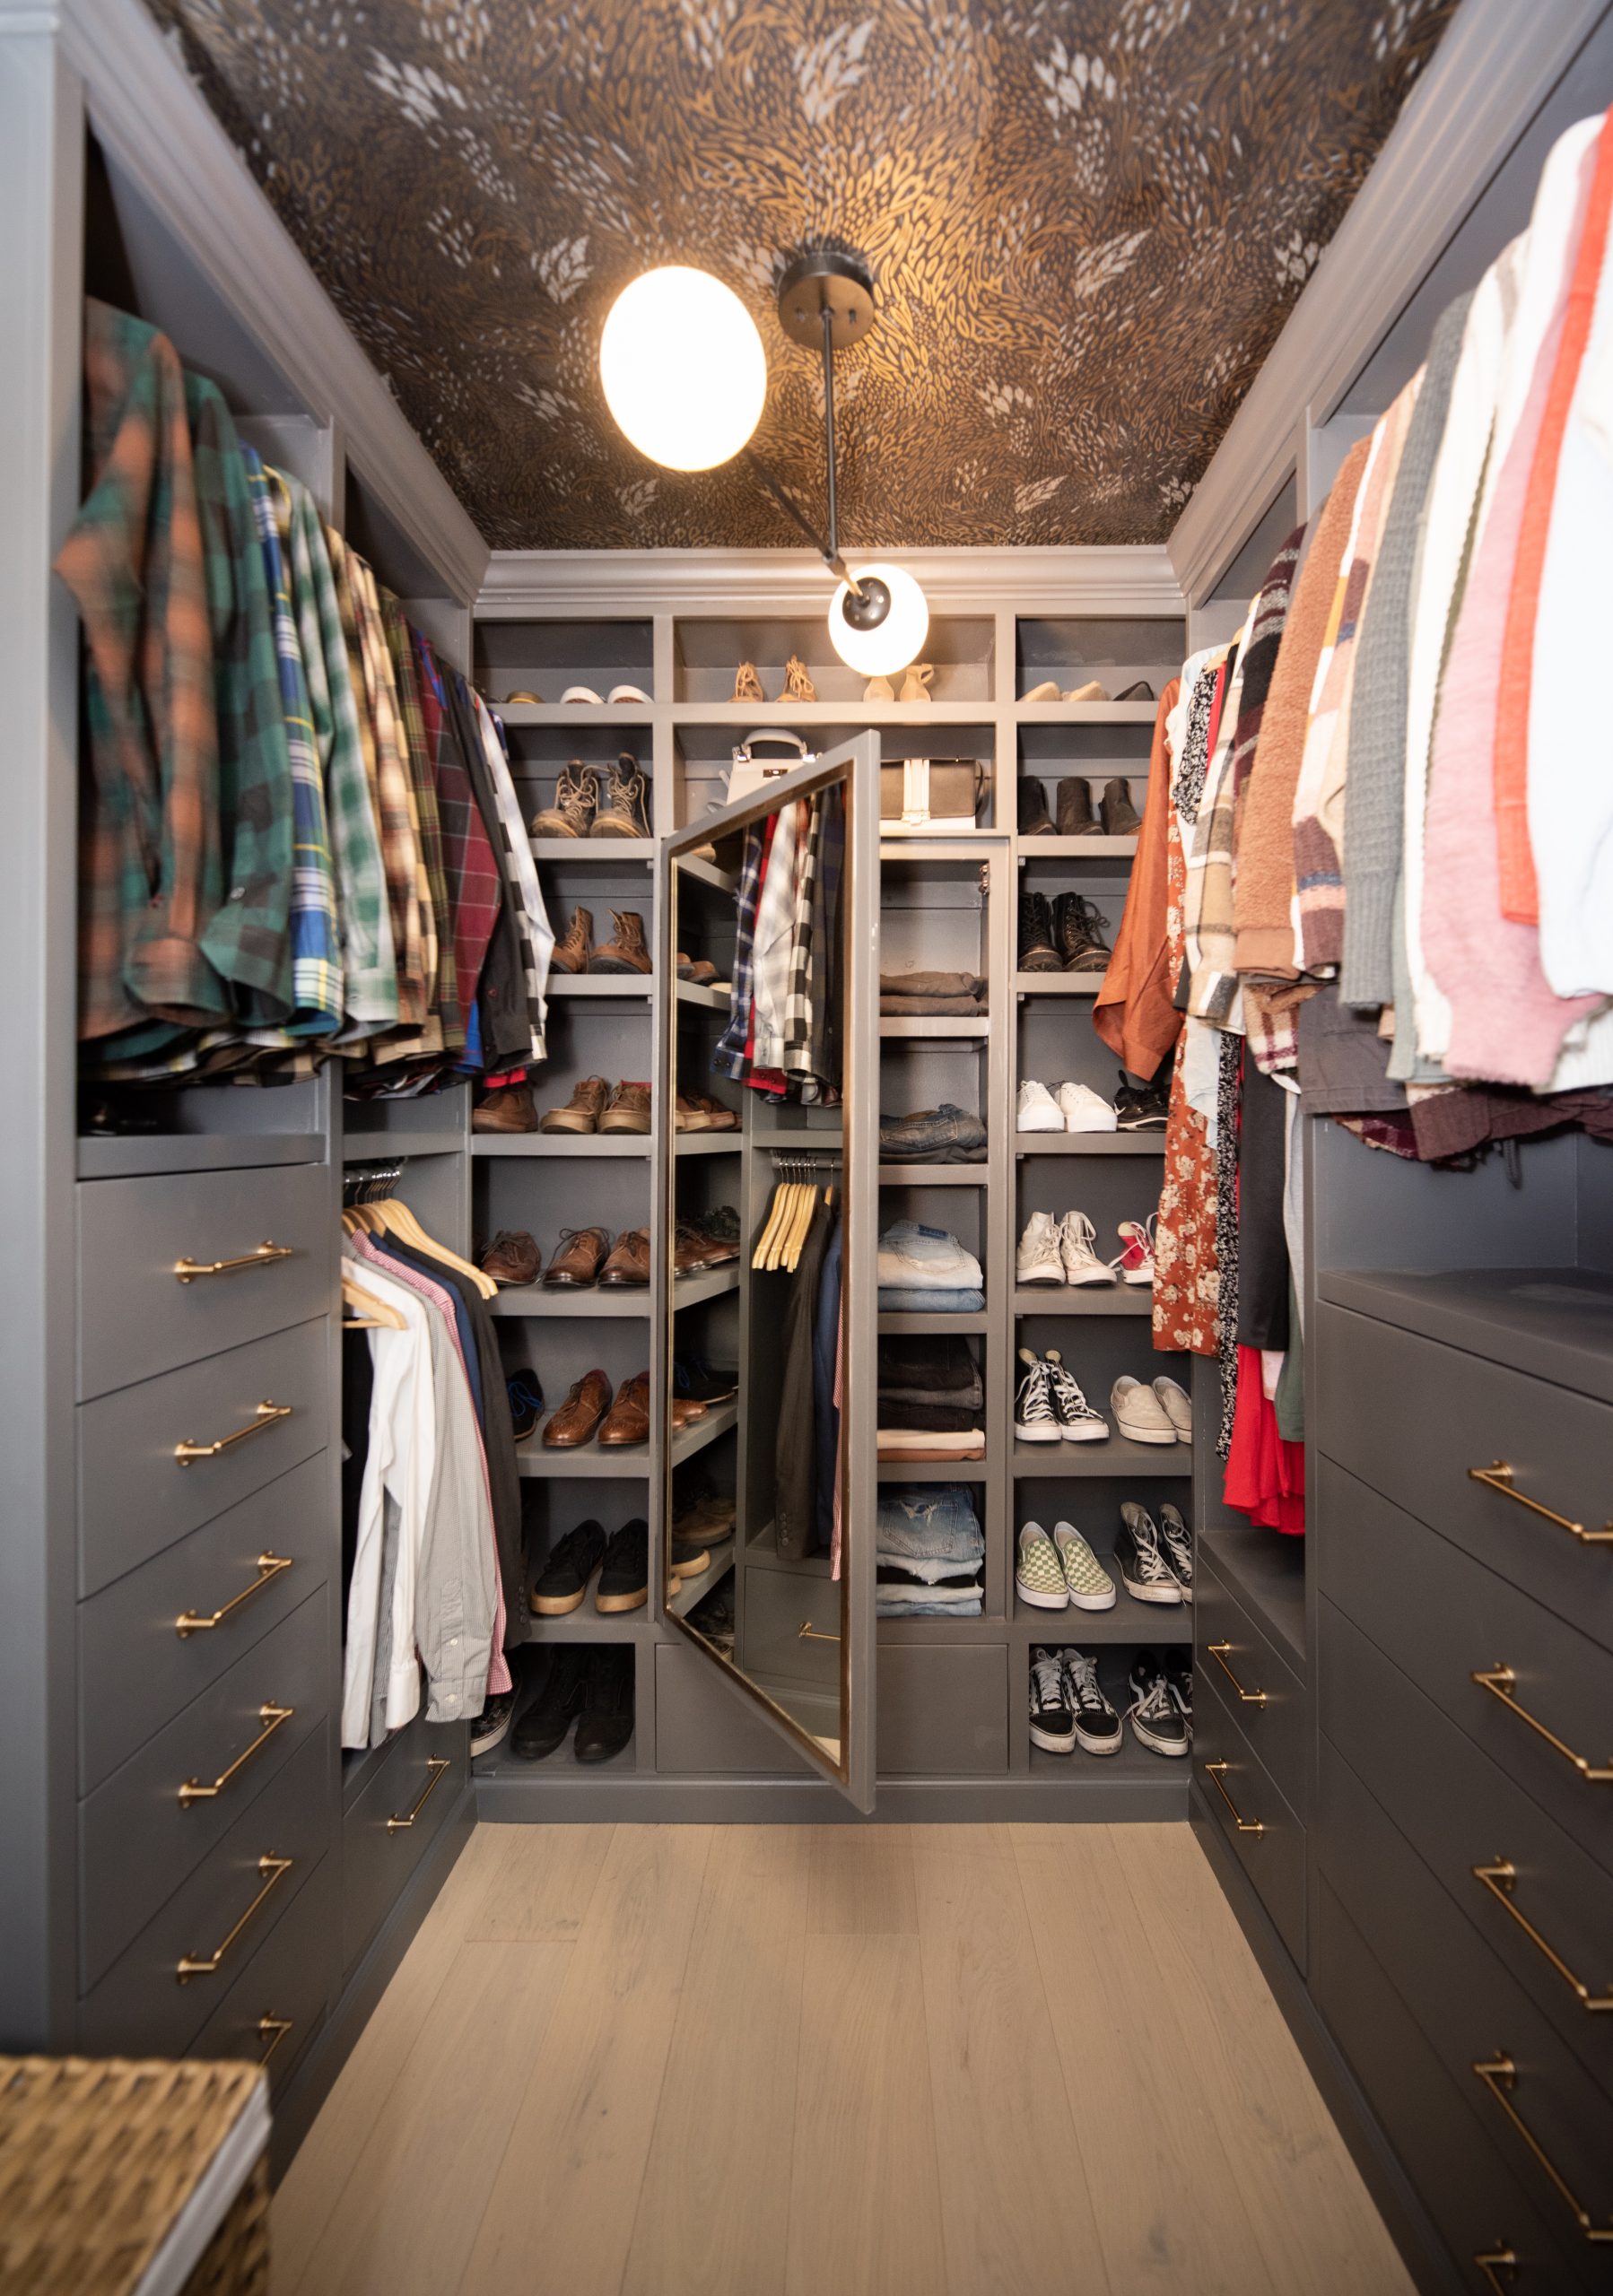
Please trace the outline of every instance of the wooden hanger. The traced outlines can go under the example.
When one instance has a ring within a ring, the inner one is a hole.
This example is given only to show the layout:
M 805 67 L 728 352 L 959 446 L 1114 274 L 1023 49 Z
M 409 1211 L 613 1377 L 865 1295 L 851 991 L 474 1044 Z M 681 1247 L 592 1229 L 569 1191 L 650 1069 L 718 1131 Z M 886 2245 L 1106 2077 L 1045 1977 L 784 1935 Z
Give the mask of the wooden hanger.
M 362 1208 L 379 1215 L 382 1225 L 412 1248 L 466 1277 L 485 1300 L 496 1295 L 497 1285 L 479 1269 L 457 1256 L 425 1232 L 411 1210 L 400 1198 L 386 1197 Z
M 788 1190 L 786 1184 L 776 1181 L 767 1219 L 754 1249 L 751 1265 L 754 1270 L 764 1270 L 769 1265 L 768 1256 L 775 1232 L 780 1223 L 782 1207 Z
M 342 1318 L 344 1329 L 386 1328 L 402 1331 L 408 1329 L 405 1318 L 391 1303 L 380 1300 L 365 1289 L 356 1278 L 344 1274 L 341 1281 L 342 1298 L 348 1307 L 359 1311 Z
M 796 1219 L 786 1242 L 785 1265 L 793 1274 L 798 1267 L 805 1244 L 816 1213 L 820 1191 L 816 1184 L 813 1183 L 803 1188 L 803 1200 L 798 1207 Z

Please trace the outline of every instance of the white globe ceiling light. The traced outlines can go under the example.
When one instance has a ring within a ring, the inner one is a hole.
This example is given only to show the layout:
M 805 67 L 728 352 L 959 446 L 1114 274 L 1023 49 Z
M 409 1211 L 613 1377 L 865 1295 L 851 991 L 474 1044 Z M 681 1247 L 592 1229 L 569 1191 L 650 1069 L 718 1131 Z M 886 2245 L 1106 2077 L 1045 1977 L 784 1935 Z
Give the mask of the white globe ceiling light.
M 746 446 L 763 413 L 767 386 L 766 356 L 756 325 L 734 291 L 706 273 L 688 266 L 663 266 L 642 274 L 620 292 L 606 318 L 600 342 L 600 380 L 612 416 L 634 448 L 662 467 L 691 472 L 711 469 L 731 459 Z
M 917 659 L 922 650 L 929 627 L 929 608 L 923 591 L 913 577 L 894 565 L 883 562 L 854 570 L 857 592 L 844 581 L 836 589 L 828 617 L 829 636 L 837 654 L 848 666 L 863 676 L 889 675 Z

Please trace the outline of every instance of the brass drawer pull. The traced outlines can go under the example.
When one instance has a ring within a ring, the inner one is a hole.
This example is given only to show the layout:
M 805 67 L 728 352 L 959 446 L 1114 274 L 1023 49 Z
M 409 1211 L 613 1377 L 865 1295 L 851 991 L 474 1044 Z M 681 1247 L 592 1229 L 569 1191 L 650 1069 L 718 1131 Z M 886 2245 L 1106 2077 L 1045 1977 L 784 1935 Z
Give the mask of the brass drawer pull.
M 389 1833 L 412 1829 L 420 1812 L 443 1775 L 452 1766 L 449 1758 L 432 1757 L 427 1760 L 427 1779 L 412 1808 L 404 1815 L 390 1815 L 387 1822 L 387 1829 Z
M 1515 2252 L 1505 2241 L 1499 2241 L 1488 2251 L 1476 2252 L 1473 2258 L 1474 2265 L 1484 2275 L 1487 2284 L 1495 2296 L 1505 2296 L 1498 2274 L 1505 2272 L 1509 2283 L 1515 2278 L 1519 2261 Z
M 815 1639 L 826 1642 L 838 1643 L 842 1639 L 839 1634 L 818 1631 L 809 1621 L 803 1621 L 798 1631 L 798 1639 Z
M 1613 1544 L 1613 1521 L 1595 1530 L 1564 1516 L 1526 1495 L 1515 1486 L 1515 1471 L 1510 1464 L 1498 1458 L 1487 1467 L 1469 1467 L 1468 1477 L 1561 1527 L 1583 1544 Z
M 1613 2224 L 1598 2225 L 1583 2206 L 1520 2114 L 1510 2096 L 1517 2079 L 1517 2065 L 1503 2051 L 1489 2060 L 1475 2062 L 1470 2069 L 1509 2119 L 1515 2131 L 1562 2197 L 1586 2242 L 1598 2245 L 1613 2244 Z
M 293 2021 L 277 2018 L 266 2013 L 257 2020 L 256 2028 L 260 2039 L 267 2044 L 262 2050 L 259 2060 L 260 2066 L 266 2065 L 286 2036 L 293 2028 Z
M 1242 1686 L 1228 1663 L 1228 1655 L 1234 1648 L 1230 1640 L 1207 1646 L 1208 1654 L 1215 1657 L 1242 1702 L 1263 1707 L 1268 1701 L 1268 1694 L 1263 1691 L 1249 1691 Z
M 209 1444 L 198 1444 L 187 1438 L 176 1445 L 173 1457 L 183 1469 L 197 1460 L 214 1457 L 271 1425 L 292 1416 L 293 1407 L 266 1401 L 258 1405 L 253 1419 L 230 1434 Z
M 257 1873 L 265 1877 L 261 1888 L 210 1957 L 187 1955 L 176 1965 L 176 1975 L 182 1985 L 193 1977 L 216 1974 L 222 1961 L 283 1876 L 292 1869 L 292 1860 L 266 1855 L 257 1859 Z
M 1511 1861 L 1499 1858 L 1488 1866 L 1475 1866 L 1471 1870 L 1474 1877 L 1486 1888 L 1565 1982 L 1587 2012 L 1613 2011 L 1613 1987 L 1595 1995 L 1573 1971 L 1515 1903 L 1513 1893 L 1518 1874 Z
M 1212 1780 L 1233 1819 L 1236 1832 L 1260 1838 L 1265 1831 L 1263 1822 L 1245 1820 L 1237 1810 L 1225 1783 L 1225 1776 L 1229 1767 L 1225 1760 L 1206 1762 L 1203 1767 L 1206 1773 Z
M 215 1798 L 226 1788 L 243 1767 L 293 1715 L 295 1709 L 266 1701 L 257 1710 L 262 1727 L 258 1735 L 212 1784 L 203 1784 L 193 1779 L 178 1788 L 178 1798 L 182 1807 L 188 1807 L 193 1802 Z
M 226 1274 L 253 1267 L 265 1266 L 295 1255 L 292 1248 L 278 1246 L 266 1239 L 256 1250 L 238 1257 L 208 1263 L 199 1263 L 187 1257 L 175 1263 L 172 1272 L 180 1283 L 187 1284 L 196 1278 Z
M 240 1605 L 280 1574 L 292 1567 L 292 1559 L 280 1557 L 266 1550 L 257 1558 L 257 1578 L 214 1613 L 204 1615 L 187 1610 L 175 1622 L 175 1631 L 181 1639 L 195 1632 L 215 1629 Z
M 1502 1663 L 1489 1670 L 1474 1670 L 1469 1679 L 1493 1696 L 1571 1763 L 1586 1782 L 1613 1783 L 1613 1763 L 1598 1768 L 1576 1752 L 1523 1707 L 1515 1697 L 1516 1674 L 1511 1667 Z

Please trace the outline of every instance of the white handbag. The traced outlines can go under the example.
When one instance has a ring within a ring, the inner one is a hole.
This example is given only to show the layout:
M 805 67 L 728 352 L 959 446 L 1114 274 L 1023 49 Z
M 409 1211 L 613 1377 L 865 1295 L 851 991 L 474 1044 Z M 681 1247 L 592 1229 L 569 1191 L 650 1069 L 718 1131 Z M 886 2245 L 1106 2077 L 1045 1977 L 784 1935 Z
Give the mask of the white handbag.
M 734 749 L 727 784 L 727 800 L 730 803 L 752 797 L 763 790 L 768 781 L 780 777 L 801 765 L 814 762 L 815 756 L 800 735 L 783 729 L 757 729 Z M 786 758 L 759 758 L 753 753 L 759 744 L 780 744 L 792 752 Z

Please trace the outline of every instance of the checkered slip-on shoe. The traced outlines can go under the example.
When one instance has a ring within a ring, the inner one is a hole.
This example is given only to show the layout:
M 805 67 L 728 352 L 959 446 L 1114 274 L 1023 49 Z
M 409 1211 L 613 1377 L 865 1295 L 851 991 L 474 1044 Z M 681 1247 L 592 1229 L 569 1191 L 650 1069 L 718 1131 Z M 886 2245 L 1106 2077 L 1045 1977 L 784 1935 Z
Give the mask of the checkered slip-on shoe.
M 1016 1585 L 1024 1601 L 1038 1608 L 1065 1609 L 1069 1598 L 1065 1575 L 1058 1550 L 1045 1530 L 1033 1521 L 1023 1525 L 1018 1535 Z
M 1100 1563 L 1085 1537 L 1069 1523 L 1062 1520 L 1054 1526 L 1052 1539 L 1059 1561 L 1071 1605 L 1086 1611 L 1103 1611 L 1114 1606 L 1117 1597 L 1114 1582 Z

